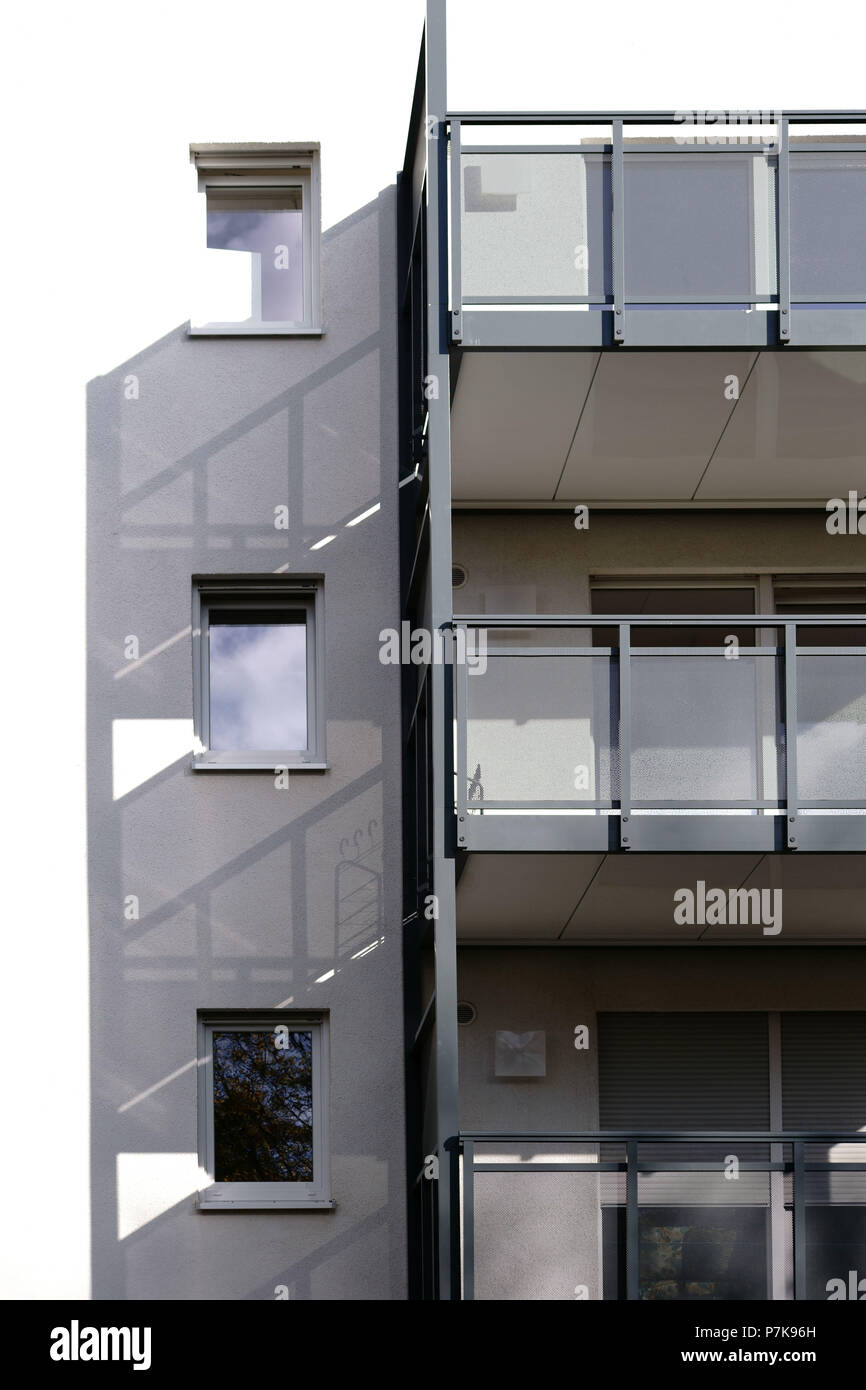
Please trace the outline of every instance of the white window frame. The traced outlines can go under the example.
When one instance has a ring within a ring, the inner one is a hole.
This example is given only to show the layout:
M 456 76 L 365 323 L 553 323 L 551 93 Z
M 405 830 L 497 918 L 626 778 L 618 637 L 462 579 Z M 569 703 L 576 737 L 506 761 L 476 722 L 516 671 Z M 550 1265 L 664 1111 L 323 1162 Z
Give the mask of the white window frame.
M 214 322 L 188 327 L 190 336 L 321 336 L 322 324 L 320 257 L 321 239 L 321 195 L 319 145 L 242 145 L 190 145 L 191 160 L 198 170 L 198 188 L 207 198 L 209 190 L 228 189 L 301 190 L 302 211 L 304 317 L 302 321 L 262 321 L 261 317 L 239 322 Z M 254 314 L 257 302 L 260 312 L 261 288 L 255 272 L 256 261 L 253 257 L 252 305 Z
M 324 663 L 324 605 L 323 584 L 320 576 L 304 576 L 279 584 L 268 578 L 194 577 L 192 607 L 193 705 L 195 747 L 193 766 L 197 772 L 222 769 L 276 772 L 283 769 L 312 772 L 328 770 L 325 743 Z M 243 611 L 247 609 L 260 611 L 264 609 L 303 611 L 306 636 L 306 666 L 307 746 L 302 749 L 258 749 L 214 750 L 210 749 L 210 695 L 209 616 L 213 609 Z
M 304 1209 L 332 1210 L 336 1204 L 330 1192 L 329 1095 L 329 1046 L 327 1013 L 308 1014 L 277 1011 L 238 1010 L 234 1011 L 200 1011 L 198 1017 L 198 1135 L 200 1182 L 197 1203 L 199 1210 Z M 280 1026 L 312 1033 L 313 1111 L 313 1182 L 217 1182 L 214 1177 L 215 1165 L 213 1088 L 213 1032 L 273 1032 Z

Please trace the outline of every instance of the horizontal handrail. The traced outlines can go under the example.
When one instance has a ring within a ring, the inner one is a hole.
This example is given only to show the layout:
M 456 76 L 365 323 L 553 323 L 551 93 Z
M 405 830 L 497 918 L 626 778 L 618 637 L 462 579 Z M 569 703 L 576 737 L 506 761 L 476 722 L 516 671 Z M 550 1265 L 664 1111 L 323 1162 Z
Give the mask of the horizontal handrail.
M 476 627 L 605 627 L 623 624 L 645 627 L 673 626 L 677 625 L 696 627 L 734 625 L 741 627 L 782 627 L 791 622 L 801 626 L 866 626 L 866 612 L 848 615 L 780 614 L 674 615 L 621 615 L 603 614 L 581 615 L 522 615 L 518 614 L 476 615 L 453 615 L 452 625 L 464 625 Z
M 753 1143 L 832 1142 L 866 1142 L 866 1131 L 806 1130 L 782 1130 L 762 1131 L 734 1129 L 716 1131 L 650 1130 L 517 1131 L 500 1132 L 461 1130 L 455 1138 L 461 1143 L 468 1140 L 480 1143 L 585 1142 L 601 1143 L 634 1141 L 639 1143 L 656 1142 L 749 1142 Z
M 607 124 L 614 120 L 621 120 L 627 124 L 704 124 L 705 122 L 685 121 L 683 117 L 703 115 L 722 118 L 708 123 L 713 125 L 776 124 L 780 119 L 797 124 L 866 124 L 866 110 L 855 110 L 785 109 L 725 111 L 708 109 L 700 111 L 654 111 L 650 110 L 624 111 L 541 112 L 535 111 L 448 111 L 445 117 L 446 122 L 458 121 L 464 124 L 550 124 Z M 768 117 L 759 121 L 754 117 Z

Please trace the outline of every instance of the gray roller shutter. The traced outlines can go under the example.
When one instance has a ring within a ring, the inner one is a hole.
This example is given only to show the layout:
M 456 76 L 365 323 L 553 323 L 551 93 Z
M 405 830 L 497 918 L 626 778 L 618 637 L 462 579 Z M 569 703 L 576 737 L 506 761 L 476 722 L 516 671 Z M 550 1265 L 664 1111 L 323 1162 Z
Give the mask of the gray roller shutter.
M 600 1126 L 604 1129 L 675 1129 L 680 1130 L 769 1129 L 769 1040 L 767 1015 L 759 1013 L 612 1013 L 599 1015 Z
M 782 1100 L 784 1128 L 788 1130 L 857 1132 L 866 1129 L 866 1012 L 811 1012 L 782 1014 Z M 807 1200 L 817 1205 L 866 1204 L 866 1173 L 807 1174 Z M 816 1161 L 866 1162 L 866 1144 L 808 1144 L 806 1158 Z
M 614 1013 L 598 1015 L 600 1126 L 606 1130 L 748 1131 L 770 1129 L 769 1036 L 766 1013 Z M 768 1158 L 767 1145 L 720 1144 L 712 1145 L 641 1145 L 640 1160 L 704 1161 L 717 1165 L 714 1172 L 641 1174 L 640 1204 L 765 1204 L 769 1199 L 769 1180 L 764 1173 L 742 1173 L 736 1182 L 724 1178 L 725 1160 L 730 1153 L 742 1161 Z M 624 1198 L 622 1178 L 605 1185 L 607 1200 Z

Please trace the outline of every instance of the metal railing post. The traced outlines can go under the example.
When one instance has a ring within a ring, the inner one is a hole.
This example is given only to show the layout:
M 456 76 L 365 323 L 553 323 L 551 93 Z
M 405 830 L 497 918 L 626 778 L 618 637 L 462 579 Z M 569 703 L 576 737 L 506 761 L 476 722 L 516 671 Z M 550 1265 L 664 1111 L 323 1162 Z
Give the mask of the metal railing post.
M 797 700 L 797 657 L 796 653 L 797 623 L 785 622 L 784 660 L 785 664 L 785 722 L 786 734 L 785 743 L 786 755 L 785 762 L 786 784 L 786 844 L 789 849 L 797 849 L 797 817 L 798 803 L 797 780 L 797 733 L 798 723 Z
M 789 124 L 787 118 L 781 116 L 779 123 L 778 171 L 777 190 L 778 248 L 779 340 L 787 344 L 791 339 L 790 221 L 790 185 Z
M 474 1141 L 465 1139 L 462 1147 L 463 1153 L 463 1301 L 474 1301 L 475 1294 L 474 1275 L 475 1248 L 474 1241 Z
M 626 1146 L 626 1272 L 627 1300 L 636 1302 L 639 1298 L 640 1269 L 639 1258 L 639 1233 L 638 1142 L 634 1140 L 628 1140 Z
M 629 849 L 631 841 L 630 827 L 631 807 L 631 728 L 632 720 L 630 623 L 619 623 L 619 766 L 620 788 L 620 832 L 622 849 Z
M 611 194 L 611 235 L 612 241 L 611 254 L 614 306 L 614 342 L 624 342 L 626 337 L 625 322 L 625 222 L 624 187 L 623 120 L 616 117 L 612 122 Z
M 800 1140 L 794 1140 L 793 1145 L 793 1241 L 794 1267 L 794 1299 L 799 1301 L 807 1299 L 806 1282 L 806 1204 L 804 1142 Z
M 451 258 L 450 288 L 451 294 L 451 337 L 456 344 L 462 342 L 463 331 L 462 318 L 462 174 L 461 151 L 461 124 L 459 119 L 450 119 L 450 178 Z

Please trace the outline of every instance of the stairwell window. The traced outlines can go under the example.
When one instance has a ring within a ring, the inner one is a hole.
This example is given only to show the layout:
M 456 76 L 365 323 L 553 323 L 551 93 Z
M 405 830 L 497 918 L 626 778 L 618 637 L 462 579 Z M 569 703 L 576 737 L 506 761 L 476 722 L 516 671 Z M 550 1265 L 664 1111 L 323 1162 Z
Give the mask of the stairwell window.
M 213 335 L 320 334 L 319 245 L 321 231 L 318 146 L 191 145 L 191 157 L 198 171 L 198 186 L 205 198 L 205 247 L 200 261 L 190 333 Z
M 258 1015 L 247 1011 L 231 1014 L 202 1013 L 199 1017 L 199 1160 L 202 1175 L 198 1203 L 203 1210 L 266 1208 L 331 1208 L 327 1127 L 327 1016 L 292 1014 L 282 1011 Z
M 322 653 L 322 588 L 316 580 L 300 581 L 281 587 L 258 580 L 200 580 L 194 585 L 192 625 L 194 650 L 194 719 L 198 745 L 194 764 L 197 769 L 321 770 L 325 767 Z

